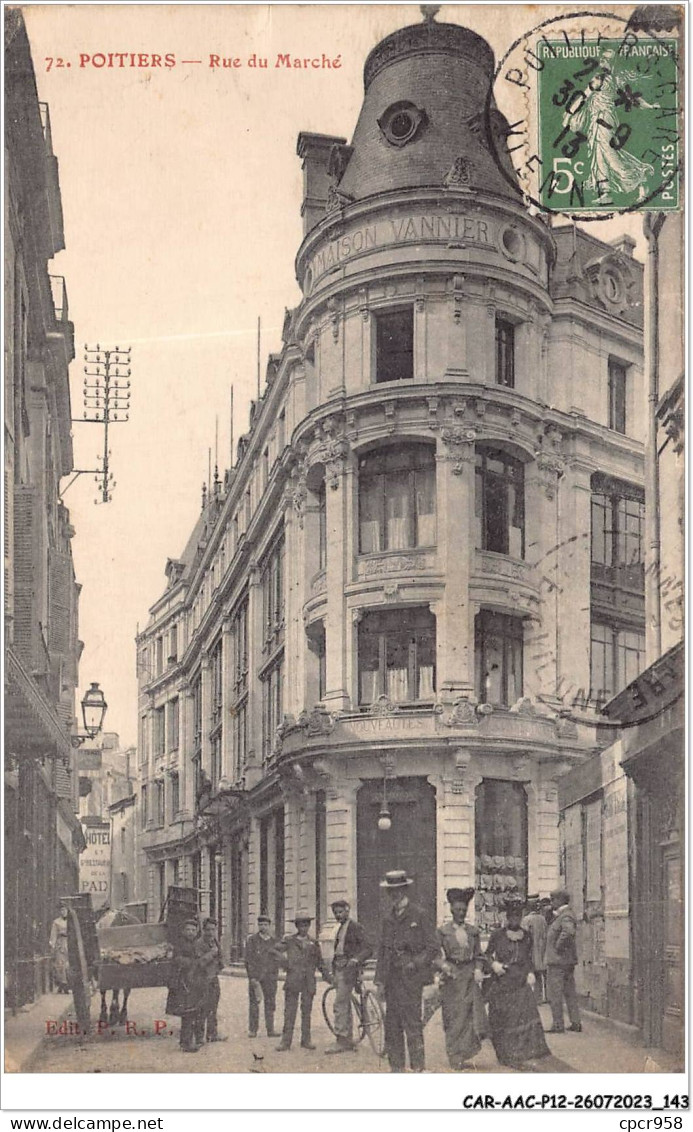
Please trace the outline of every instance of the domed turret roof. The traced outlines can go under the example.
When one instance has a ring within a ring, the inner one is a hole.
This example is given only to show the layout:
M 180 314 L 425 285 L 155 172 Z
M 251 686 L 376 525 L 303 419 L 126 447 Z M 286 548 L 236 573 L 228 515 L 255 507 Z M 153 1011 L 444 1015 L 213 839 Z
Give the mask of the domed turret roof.
M 507 123 L 491 99 L 489 117 L 495 145 L 489 141 L 486 108 L 494 70 L 494 55 L 486 40 L 462 26 L 429 21 L 400 29 L 383 40 L 369 53 L 364 70 L 365 98 L 337 190 L 354 201 L 396 189 L 449 185 L 477 189 L 518 201 L 520 192 L 514 188 L 515 177 L 506 144 Z M 503 156 L 504 174 L 498 167 L 497 149 Z

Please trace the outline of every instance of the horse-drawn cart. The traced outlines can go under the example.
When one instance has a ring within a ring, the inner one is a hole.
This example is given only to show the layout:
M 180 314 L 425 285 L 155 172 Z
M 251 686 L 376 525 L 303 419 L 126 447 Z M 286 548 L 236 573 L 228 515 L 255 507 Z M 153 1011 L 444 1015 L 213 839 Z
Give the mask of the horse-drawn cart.
M 65 900 L 68 910 L 68 956 L 71 985 L 76 1015 L 82 1034 L 88 1034 L 91 1029 L 91 1000 L 93 988 L 97 987 L 101 993 L 101 1021 L 125 1022 L 127 1018 L 127 999 L 132 988 L 170 986 L 173 981 L 173 950 L 182 921 L 198 914 L 198 895 L 196 890 L 171 886 L 158 923 L 139 923 L 129 917 L 115 916 L 108 926 L 99 922 L 92 906 L 90 896 L 76 896 Z M 108 990 L 113 992 L 110 1015 L 106 1014 L 105 995 Z M 121 990 L 125 993 L 122 1009 L 117 1011 L 118 994 Z

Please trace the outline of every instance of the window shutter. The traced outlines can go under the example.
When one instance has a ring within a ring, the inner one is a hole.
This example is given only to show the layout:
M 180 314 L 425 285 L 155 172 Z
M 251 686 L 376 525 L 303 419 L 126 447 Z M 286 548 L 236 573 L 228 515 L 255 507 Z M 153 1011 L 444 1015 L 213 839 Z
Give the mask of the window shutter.
M 39 623 L 35 571 L 35 545 L 36 493 L 34 488 L 18 484 L 14 490 L 14 647 L 19 657 L 32 673 L 39 670 Z

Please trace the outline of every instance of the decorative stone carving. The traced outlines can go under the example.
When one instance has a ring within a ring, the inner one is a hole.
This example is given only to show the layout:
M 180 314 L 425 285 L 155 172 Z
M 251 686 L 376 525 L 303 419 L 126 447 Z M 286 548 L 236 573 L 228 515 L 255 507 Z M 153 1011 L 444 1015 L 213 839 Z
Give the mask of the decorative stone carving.
M 443 185 L 447 188 L 468 188 L 471 184 L 474 171 L 474 164 L 470 159 L 464 156 L 458 156 L 455 160 L 443 179 Z
M 518 780 L 527 780 L 531 777 L 532 761 L 527 755 L 520 755 L 513 759 L 512 765 L 513 773 Z
M 520 698 L 516 703 L 511 706 L 510 712 L 525 717 L 532 718 L 536 716 L 536 708 L 530 697 L 525 696 Z
M 551 501 L 555 499 L 559 479 L 563 476 L 565 469 L 565 461 L 555 452 L 540 452 L 537 456 L 536 460 L 540 481 L 547 499 Z
M 318 594 L 324 592 L 326 588 L 326 571 L 322 570 L 315 575 L 311 583 L 311 592 L 314 594 Z
M 445 726 L 451 728 L 477 728 L 479 724 L 479 717 L 477 713 L 477 700 L 469 696 L 463 695 L 456 698 L 453 703 L 452 708 L 447 718 L 443 721 Z
M 307 496 L 306 478 L 304 467 L 295 469 L 292 474 L 291 491 L 291 499 L 294 511 L 297 517 L 299 527 L 303 528 L 305 507 Z
M 388 574 L 425 571 L 433 568 L 434 560 L 432 555 L 420 553 L 397 555 L 385 555 L 378 557 L 360 558 L 358 564 L 358 577 L 375 577 Z
M 424 276 L 417 277 L 417 291 L 415 297 L 415 307 L 417 312 L 422 313 L 425 307 L 425 298 L 424 287 L 425 285 Z
M 459 748 L 454 753 L 454 763 L 452 776 L 445 780 L 451 793 L 456 794 L 462 794 L 466 792 L 469 785 L 468 778 L 471 759 L 470 753 L 465 748 Z
M 342 435 L 335 435 L 335 426 L 333 421 L 328 419 L 319 426 L 317 432 L 317 440 L 311 448 L 309 455 L 309 464 L 321 463 L 325 464 L 325 478 L 331 489 L 336 490 L 339 485 L 339 480 L 344 468 L 344 458 L 347 454 L 349 449 L 348 440 Z
M 589 283 L 594 298 L 609 312 L 617 315 L 621 314 L 638 302 L 638 284 L 633 260 L 619 251 L 612 251 L 588 263 L 584 269 L 584 274 Z
M 297 723 L 299 727 L 303 728 L 307 737 L 312 737 L 331 734 L 335 726 L 335 721 L 333 716 L 322 707 L 319 703 L 311 710 L 304 709 L 299 716 Z
M 459 475 L 463 473 L 465 464 L 473 462 L 475 457 L 475 443 L 477 436 L 476 430 L 450 426 L 442 429 L 441 438 L 446 446 L 448 458 L 454 463 L 453 474 Z
M 382 694 L 370 706 L 369 713 L 371 716 L 382 717 L 393 715 L 395 711 L 395 705 L 390 701 L 386 695 Z
M 458 274 L 453 276 L 449 286 L 452 303 L 452 308 L 453 320 L 456 324 L 461 322 L 463 300 L 464 298 L 464 276 Z
M 437 415 L 439 402 L 437 397 L 427 398 L 427 402 L 429 422 L 429 427 L 434 430 L 438 428 L 438 420 Z
M 339 336 L 339 330 L 340 312 L 338 303 L 336 299 L 332 298 L 327 301 L 327 307 L 332 328 L 333 339 L 336 342 Z
M 388 400 L 383 403 L 383 408 L 386 424 L 386 430 L 388 434 L 394 433 L 396 429 L 396 423 L 397 405 L 396 401 Z
M 351 616 L 352 624 L 356 626 L 359 624 L 362 619 L 364 611 L 363 609 L 359 607 L 351 610 Z
M 501 557 L 494 557 L 490 555 L 481 553 L 481 571 L 485 574 L 489 574 L 512 578 L 518 581 L 525 581 L 527 574 L 527 567 L 520 563 Z
M 389 603 L 396 602 L 399 598 L 399 584 L 394 582 L 384 584 L 383 589 L 384 600 Z
M 359 289 L 359 309 L 363 322 L 367 324 L 370 313 L 368 293 L 367 287 L 363 287 Z

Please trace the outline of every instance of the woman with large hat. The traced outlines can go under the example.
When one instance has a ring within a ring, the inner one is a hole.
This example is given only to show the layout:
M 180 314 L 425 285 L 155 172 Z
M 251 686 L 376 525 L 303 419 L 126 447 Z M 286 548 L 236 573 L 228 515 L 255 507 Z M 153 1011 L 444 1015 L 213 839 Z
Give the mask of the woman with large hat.
M 438 935 L 443 954 L 437 963 L 441 974 L 441 1002 L 448 1060 L 452 1069 L 463 1070 L 474 1067 L 472 1059 L 480 1050 L 482 1037 L 486 1036 L 485 1014 L 480 989 L 483 978 L 483 963 L 479 929 L 466 921 L 467 910 L 475 888 L 451 888 L 446 892 L 453 919 L 439 928 Z
M 491 1039 L 499 1062 L 503 1065 L 518 1068 L 530 1060 L 546 1057 L 551 1053 L 546 1044 L 534 993 L 535 978 L 533 971 L 532 936 L 521 925 L 524 901 L 518 894 L 508 895 L 505 901 L 505 925 L 492 932 L 484 958 L 490 975 L 487 990 Z

